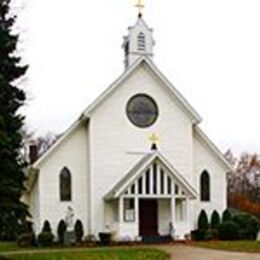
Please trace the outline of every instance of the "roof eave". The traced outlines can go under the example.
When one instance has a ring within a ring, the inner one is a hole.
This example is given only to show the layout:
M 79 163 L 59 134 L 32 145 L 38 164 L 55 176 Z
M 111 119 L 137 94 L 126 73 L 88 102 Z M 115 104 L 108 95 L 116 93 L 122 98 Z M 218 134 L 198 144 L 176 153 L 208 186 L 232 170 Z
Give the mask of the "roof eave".
M 233 166 L 230 164 L 218 148 L 208 137 L 202 130 L 199 126 L 195 126 L 194 128 L 195 132 L 200 139 L 204 142 L 211 151 L 217 158 L 222 164 L 226 169 L 227 172 L 233 172 L 234 170 Z
M 101 93 L 98 98 L 95 99 L 93 103 L 88 106 L 84 111 L 83 114 L 86 118 L 90 118 L 91 117 L 93 112 L 99 104 L 101 104 L 106 97 L 110 95 L 113 90 L 127 78 L 138 66 L 144 58 L 145 57 L 140 57 L 139 59 L 134 62 L 132 66 L 131 66 L 122 73 L 106 90 Z
M 194 125 L 201 123 L 203 119 L 202 118 L 199 114 L 190 104 L 183 96 L 164 75 L 149 57 L 146 57 L 145 60 L 150 66 L 157 75 L 159 79 L 161 79 L 164 84 L 170 89 L 177 98 L 180 103 L 187 112 L 188 116 L 189 114 L 190 116 Z
M 83 122 L 88 120 L 88 119 L 85 115 L 81 115 L 67 130 L 50 148 L 31 165 L 31 167 L 35 169 L 39 168 L 42 163 L 49 157 L 51 153 L 55 151 L 60 145 L 62 143 L 67 139 L 70 134 L 74 132 L 74 130 L 78 128 L 81 124 Z
M 91 118 L 93 112 L 106 98 L 108 96 L 112 93 L 114 89 L 130 76 L 137 67 L 142 63 L 146 63 L 155 74 L 170 91 L 177 99 L 180 104 L 192 121 L 194 125 L 198 124 L 202 122 L 202 118 L 189 103 L 181 94 L 170 82 L 162 73 L 152 61 L 149 57 L 143 56 L 141 56 L 136 62 L 125 71 L 121 75 L 118 79 L 111 84 L 93 103 L 85 109 L 83 113 L 85 117 Z

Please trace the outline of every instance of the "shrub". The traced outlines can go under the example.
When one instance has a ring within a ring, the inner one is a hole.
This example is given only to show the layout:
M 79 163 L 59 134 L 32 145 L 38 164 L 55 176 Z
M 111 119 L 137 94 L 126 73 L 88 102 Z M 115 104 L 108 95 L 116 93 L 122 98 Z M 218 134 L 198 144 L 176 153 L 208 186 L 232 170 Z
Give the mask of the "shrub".
M 217 229 L 220 223 L 220 218 L 219 213 L 215 210 L 214 210 L 211 216 L 211 224 L 210 222 L 211 229 Z
M 44 223 L 43 227 L 42 232 L 52 232 L 50 223 L 47 219 Z
M 206 232 L 205 230 L 200 230 L 199 229 L 191 231 L 191 239 L 197 241 L 201 241 L 205 240 Z
M 223 212 L 222 217 L 222 223 L 227 221 L 231 221 L 232 219 L 232 217 L 229 209 L 227 209 Z
M 219 233 L 218 229 L 209 229 L 206 231 L 205 238 L 203 239 L 208 240 L 218 240 L 219 238 Z
M 51 225 L 50 225 L 49 221 L 46 220 L 44 223 L 41 233 L 38 236 L 38 243 L 42 246 L 51 246 L 53 244 L 54 236 L 52 233 Z
M 111 241 L 112 235 L 113 234 L 109 233 L 100 232 L 99 235 L 100 240 L 101 244 L 101 245 L 106 246 L 111 244 Z
M 35 240 L 35 237 L 33 233 L 31 232 L 26 232 L 28 233 L 23 233 L 18 236 L 17 241 L 17 245 L 20 247 L 28 247 L 33 245 Z
M 219 233 L 219 238 L 222 240 L 234 240 L 238 239 L 238 233 L 239 227 L 235 222 L 231 221 L 226 221 L 219 225 L 219 229 L 218 227 Z
M 76 237 L 76 242 L 81 242 L 84 234 L 84 230 L 82 222 L 79 220 L 77 220 L 75 224 L 74 229 Z
M 239 226 L 239 238 L 242 239 L 256 239 L 258 231 L 260 227 L 260 223 L 258 219 L 256 217 L 246 213 L 242 213 L 233 217 L 233 221 Z
M 59 243 L 62 243 L 63 245 L 64 241 L 64 237 L 66 230 L 66 224 L 64 220 L 61 220 L 59 223 L 57 228 L 57 232 Z
M 38 237 L 38 242 L 41 246 L 45 247 L 46 246 L 52 246 L 54 238 L 54 235 L 50 232 L 41 232 Z
M 244 228 L 241 229 L 241 227 L 238 232 L 238 236 L 240 240 L 248 240 L 252 239 L 252 236 L 248 229 Z
M 209 226 L 207 214 L 205 210 L 202 210 L 199 215 L 198 220 L 198 229 L 201 230 L 207 230 Z

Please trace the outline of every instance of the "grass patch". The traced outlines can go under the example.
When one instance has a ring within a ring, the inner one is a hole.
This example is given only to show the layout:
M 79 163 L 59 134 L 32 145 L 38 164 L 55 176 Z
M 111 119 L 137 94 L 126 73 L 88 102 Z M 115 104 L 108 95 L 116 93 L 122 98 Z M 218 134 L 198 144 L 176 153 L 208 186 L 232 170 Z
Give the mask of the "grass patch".
M 0 242 L 0 252 L 14 251 L 19 250 L 20 250 L 20 249 L 15 242 Z
M 140 260 L 168 260 L 169 256 L 164 252 L 159 250 L 153 249 L 109 249 L 81 249 L 75 250 L 72 249 L 68 251 L 66 250 L 56 251 L 50 252 L 52 251 L 40 252 L 34 251 L 28 252 L 21 254 L 12 254 L 8 255 L 9 258 L 15 260 L 58 260 L 122 260 L 129 260 L 133 259 Z
M 194 245 L 198 246 L 212 249 L 216 249 L 232 251 L 250 252 L 253 253 L 260 253 L 260 241 L 210 241 L 208 242 L 196 242 Z

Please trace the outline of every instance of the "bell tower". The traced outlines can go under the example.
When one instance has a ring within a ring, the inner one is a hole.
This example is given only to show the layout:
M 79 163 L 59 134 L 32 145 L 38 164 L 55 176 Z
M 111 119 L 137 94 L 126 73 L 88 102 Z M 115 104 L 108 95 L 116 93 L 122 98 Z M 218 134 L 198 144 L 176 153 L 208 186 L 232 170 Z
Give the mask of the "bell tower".
M 124 41 L 122 47 L 124 49 L 125 59 L 124 61 L 126 69 L 132 65 L 139 57 L 144 56 L 151 58 L 153 57 L 153 48 L 155 44 L 153 37 L 153 29 L 149 28 L 145 22 L 143 18 L 143 15 L 142 10 L 144 6 L 142 3 L 142 0 L 137 0 L 139 1 L 137 5 L 135 6 L 139 8 L 139 10 L 138 19 L 135 25 L 128 28 L 128 35 L 124 37 Z

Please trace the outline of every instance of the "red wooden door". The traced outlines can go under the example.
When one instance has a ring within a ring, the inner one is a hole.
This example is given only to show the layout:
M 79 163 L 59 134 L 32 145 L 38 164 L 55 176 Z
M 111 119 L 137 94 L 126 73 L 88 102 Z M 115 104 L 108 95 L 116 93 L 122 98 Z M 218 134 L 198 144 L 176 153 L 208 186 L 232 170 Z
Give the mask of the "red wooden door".
M 157 236 L 158 234 L 158 205 L 157 200 L 146 200 L 144 199 L 139 201 L 139 230 L 140 236 Z

